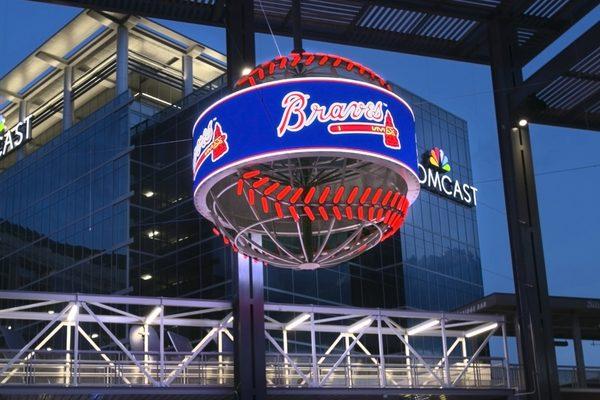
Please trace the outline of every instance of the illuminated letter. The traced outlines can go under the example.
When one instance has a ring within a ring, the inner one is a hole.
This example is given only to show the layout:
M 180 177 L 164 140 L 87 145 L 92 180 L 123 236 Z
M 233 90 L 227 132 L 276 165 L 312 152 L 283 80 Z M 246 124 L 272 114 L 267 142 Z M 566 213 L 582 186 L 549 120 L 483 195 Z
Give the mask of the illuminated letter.
M 469 204 L 471 203 L 472 199 L 470 194 L 469 191 L 471 187 L 467 184 L 464 184 L 463 187 L 464 196 L 464 200 Z
M 418 177 L 420 184 L 425 184 L 427 181 L 427 173 L 424 167 L 423 167 L 419 162 L 418 167 L 419 172 Z
M 459 182 L 460 181 L 455 181 L 454 188 L 453 196 L 456 198 L 458 193 L 460 197 L 460 199 L 464 201 L 463 195 L 461 190 L 461 186 Z
M 441 184 L 443 192 L 447 194 L 448 195 L 452 195 L 452 191 L 451 189 L 447 189 L 447 183 L 451 183 L 449 184 L 452 185 L 452 182 L 449 176 L 445 175 L 441 178 Z
M 304 109 L 306 106 L 309 95 L 296 91 L 288 93 L 282 100 L 281 105 L 284 110 L 282 117 L 277 129 L 277 133 L 278 137 L 282 137 L 287 130 L 295 132 L 299 130 L 304 126 L 306 120 L 306 116 Z M 296 122 L 292 124 L 291 121 L 293 114 L 297 117 Z
M 13 134 L 9 131 L 5 133 L 4 138 L 4 144 L 3 153 L 6 154 L 12 150 L 13 148 L 12 135 Z
M 477 199 L 476 194 L 478 190 L 478 189 L 472 186 L 471 185 L 471 189 L 473 193 L 473 205 L 476 206 L 477 204 Z
M 442 191 L 442 185 L 440 180 L 440 176 L 438 171 L 435 171 L 435 176 L 433 171 L 430 169 L 428 169 L 428 184 L 430 187 L 434 187 L 440 191 Z

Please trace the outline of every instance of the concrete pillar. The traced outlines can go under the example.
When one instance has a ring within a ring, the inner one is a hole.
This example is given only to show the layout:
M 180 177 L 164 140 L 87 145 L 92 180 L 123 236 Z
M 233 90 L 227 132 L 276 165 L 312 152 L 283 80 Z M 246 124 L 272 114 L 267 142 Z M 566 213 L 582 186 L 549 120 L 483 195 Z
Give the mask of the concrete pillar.
M 71 66 L 66 66 L 63 71 L 64 75 L 63 103 L 63 130 L 67 130 L 72 126 L 73 122 L 73 98 L 72 94 L 73 78 L 73 71 Z
M 26 118 L 28 114 L 28 107 L 27 100 L 23 100 L 25 99 L 19 101 L 19 121 L 24 121 Z
M 123 25 L 119 25 L 117 29 L 117 35 L 116 80 L 116 95 L 120 95 L 128 90 L 128 51 L 129 35 L 128 28 Z
M 183 68 L 183 96 L 185 97 L 193 92 L 193 59 L 191 55 L 184 55 L 182 60 Z
M 582 342 L 581 333 L 580 322 L 578 317 L 574 317 L 572 324 L 572 333 L 573 337 L 576 366 L 577 379 L 579 388 L 586 388 L 586 380 L 585 363 Z

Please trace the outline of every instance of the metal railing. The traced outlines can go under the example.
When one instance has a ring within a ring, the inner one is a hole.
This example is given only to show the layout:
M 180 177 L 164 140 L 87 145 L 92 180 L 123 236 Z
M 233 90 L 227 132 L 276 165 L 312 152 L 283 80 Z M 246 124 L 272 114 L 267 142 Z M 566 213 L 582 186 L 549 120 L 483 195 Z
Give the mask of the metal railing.
M 21 348 L 0 350 L 0 387 L 36 386 L 79 387 L 233 387 L 232 324 L 231 304 L 225 301 L 25 292 L 0 292 L 0 320 L 5 336 L 23 335 Z M 516 387 L 515 372 L 508 366 L 504 320 L 499 316 L 320 306 L 266 303 L 265 307 L 266 371 L 267 386 L 271 388 L 447 388 L 510 389 Z M 504 336 L 504 357 L 481 356 L 494 333 Z
M 600 389 L 600 367 L 585 367 L 585 382 L 581 382 L 578 376 L 576 366 L 559 366 L 558 368 L 559 384 L 561 388 L 584 389 Z

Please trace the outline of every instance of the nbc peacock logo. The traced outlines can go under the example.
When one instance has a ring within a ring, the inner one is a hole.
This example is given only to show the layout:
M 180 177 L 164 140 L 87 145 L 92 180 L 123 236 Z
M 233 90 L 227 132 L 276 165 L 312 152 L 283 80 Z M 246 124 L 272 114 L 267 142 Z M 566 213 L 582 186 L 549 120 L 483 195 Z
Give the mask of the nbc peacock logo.
M 437 147 L 433 147 L 430 151 L 427 159 L 429 164 L 443 173 L 449 172 L 451 169 L 448 158 L 445 154 L 443 150 Z

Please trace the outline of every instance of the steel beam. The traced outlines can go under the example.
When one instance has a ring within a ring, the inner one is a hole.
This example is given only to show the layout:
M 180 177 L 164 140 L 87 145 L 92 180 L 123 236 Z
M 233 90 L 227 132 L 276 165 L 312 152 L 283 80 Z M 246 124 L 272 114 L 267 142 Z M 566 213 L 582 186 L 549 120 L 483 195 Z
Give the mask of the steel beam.
M 518 311 L 526 390 L 528 399 L 551 400 L 559 398 L 558 378 L 552 332 L 552 327 L 536 192 L 530 140 L 528 127 L 517 127 L 518 117 L 511 102 L 511 95 L 523 85 L 520 64 L 516 57 L 518 49 L 516 34 L 509 21 L 498 18 L 490 23 L 489 42 L 492 63 L 491 67 L 505 197 Z
M 581 54 L 589 54 L 598 47 L 598 39 L 600 36 L 600 22 L 598 22 L 564 49 L 528 78 L 514 93 L 512 101 L 517 107 L 529 96 L 534 94 L 550 84 L 558 77 L 568 72 L 575 63 L 582 58 Z

